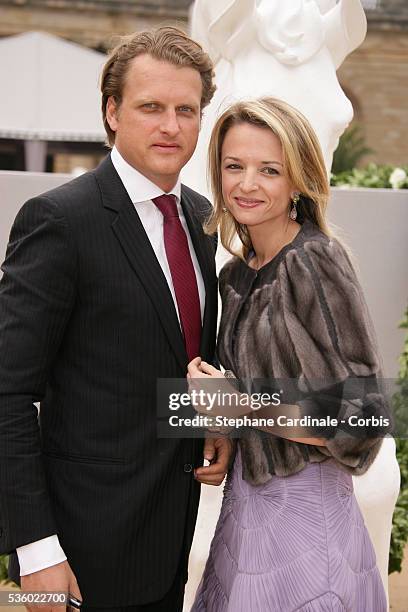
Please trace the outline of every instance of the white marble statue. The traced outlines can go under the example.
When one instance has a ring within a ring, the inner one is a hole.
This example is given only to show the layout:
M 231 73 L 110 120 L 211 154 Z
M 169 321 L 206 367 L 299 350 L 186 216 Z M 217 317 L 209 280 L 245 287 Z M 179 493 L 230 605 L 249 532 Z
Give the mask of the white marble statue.
M 201 43 L 210 54 L 216 65 L 217 91 L 209 108 L 205 111 L 199 143 L 196 153 L 184 174 L 186 182 L 205 190 L 206 186 L 203 165 L 210 133 L 215 119 L 224 108 L 237 99 L 270 95 L 282 98 L 303 112 L 310 121 L 319 137 L 328 169 L 339 138 L 353 117 L 352 105 L 341 88 L 335 72 L 348 54 L 361 44 L 366 35 L 366 18 L 359 0 L 296 0 L 285 2 L 278 0 L 196 0 L 192 13 L 192 36 Z
M 367 25 L 364 12 L 359 0 L 255 0 L 196 0 L 192 12 L 191 27 L 192 35 L 210 54 L 215 63 L 217 91 L 211 104 L 205 111 L 198 146 L 194 156 L 183 172 L 183 182 L 202 193 L 210 195 L 206 179 L 207 151 L 210 134 L 216 119 L 226 106 L 239 99 L 271 95 L 285 100 L 303 112 L 313 126 L 320 140 L 328 171 L 339 138 L 353 117 L 352 105 L 341 88 L 335 72 L 348 54 L 361 44 L 365 37 Z M 387 591 L 387 574 L 389 546 L 393 511 L 399 488 L 399 470 L 395 455 L 394 439 L 386 439 L 383 444 L 379 456 L 365 475 L 354 479 L 355 491 L 376 551 L 378 565 Z M 193 564 L 206 559 L 207 543 L 213 534 L 208 532 L 208 516 L 214 515 L 219 502 L 204 492 L 197 532 L 192 554 L 192 572 L 202 573 Z

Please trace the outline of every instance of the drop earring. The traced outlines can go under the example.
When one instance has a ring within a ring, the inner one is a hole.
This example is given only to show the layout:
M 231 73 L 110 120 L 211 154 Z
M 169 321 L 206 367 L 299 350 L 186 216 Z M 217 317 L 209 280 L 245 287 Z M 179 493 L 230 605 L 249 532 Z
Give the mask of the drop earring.
M 300 196 L 299 194 L 295 194 L 292 199 L 290 209 L 289 216 L 291 220 L 295 221 L 297 218 L 298 213 L 297 210 L 297 203 L 299 202 Z

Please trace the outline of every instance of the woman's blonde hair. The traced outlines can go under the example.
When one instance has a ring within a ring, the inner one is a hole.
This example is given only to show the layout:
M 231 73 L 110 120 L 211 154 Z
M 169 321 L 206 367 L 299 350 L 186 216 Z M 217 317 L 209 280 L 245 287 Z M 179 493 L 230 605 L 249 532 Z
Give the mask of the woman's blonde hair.
M 221 243 L 231 253 L 245 259 L 252 248 L 251 241 L 247 227 L 238 223 L 231 214 L 225 211 L 225 205 L 222 193 L 222 164 L 221 155 L 223 143 L 227 132 L 232 126 L 243 123 L 268 128 L 277 136 L 282 146 L 284 171 L 289 180 L 300 193 L 300 198 L 297 204 L 298 219 L 301 223 L 308 218 L 327 235 L 331 235 L 325 216 L 329 194 L 329 183 L 322 153 L 316 134 L 307 119 L 297 110 L 282 100 L 270 97 L 266 97 L 256 100 L 237 102 L 225 111 L 218 119 L 213 130 L 209 147 L 208 167 L 214 201 L 214 210 L 205 227 L 207 233 L 212 234 L 219 230 Z M 239 252 L 233 245 L 237 234 L 243 245 Z M 288 201 L 288 213 L 290 205 Z

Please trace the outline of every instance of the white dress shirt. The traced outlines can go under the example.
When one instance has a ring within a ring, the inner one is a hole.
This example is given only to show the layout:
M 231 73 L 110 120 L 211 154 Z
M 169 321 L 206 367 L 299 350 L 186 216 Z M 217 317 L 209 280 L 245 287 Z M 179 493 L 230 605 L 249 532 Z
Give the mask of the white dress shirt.
M 124 160 L 117 149 L 113 147 L 111 154 L 111 160 L 138 214 L 154 252 L 169 286 L 177 315 L 180 321 L 177 303 L 169 266 L 166 255 L 163 234 L 163 215 L 151 199 L 164 194 L 163 190 L 158 187 Z M 58 536 L 55 534 L 16 549 L 19 561 L 21 576 L 36 572 L 66 560 L 66 556 L 59 542 Z M 197 281 L 202 321 L 205 307 L 205 288 L 201 272 L 180 202 L 181 196 L 181 183 L 179 178 L 177 183 L 169 193 L 175 195 L 180 220 L 186 234 Z
M 177 314 L 179 316 L 177 303 L 169 266 L 166 255 L 163 234 L 163 215 L 151 199 L 164 194 L 163 190 L 158 187 L 124 160 L 117 149 L 113 147 L 111 154 L 112 162 L 129 196 L 135 207 L 169 286 Z M 180 201 L 181 195 L 181 183 L 179 178 L 173 189 L 168 192 L 176 196 L 177 206 L 180 220 L 186 234 L 191 257 L 195 271 L 199 295 L 202 320 L 205 306 L 205 288 L 201 272 L 188 229 Z

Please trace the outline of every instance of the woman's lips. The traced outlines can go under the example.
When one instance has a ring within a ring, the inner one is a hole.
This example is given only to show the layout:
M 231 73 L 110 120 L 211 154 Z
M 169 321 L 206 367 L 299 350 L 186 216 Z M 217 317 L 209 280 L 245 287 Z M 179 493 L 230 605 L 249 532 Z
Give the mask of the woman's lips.
M 262 200 L 252 199 L 243 199 L 239 197 L 235 197 L 234 199 L 237 204 L 242 208 L 248 209 L 257 207 L 258 206 L 264 202 Z

